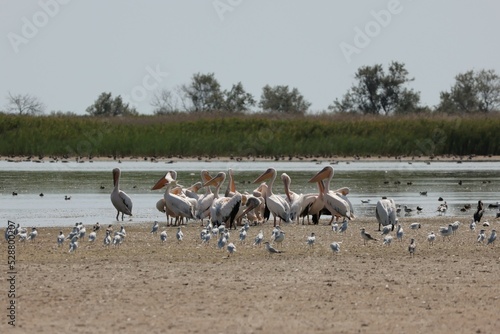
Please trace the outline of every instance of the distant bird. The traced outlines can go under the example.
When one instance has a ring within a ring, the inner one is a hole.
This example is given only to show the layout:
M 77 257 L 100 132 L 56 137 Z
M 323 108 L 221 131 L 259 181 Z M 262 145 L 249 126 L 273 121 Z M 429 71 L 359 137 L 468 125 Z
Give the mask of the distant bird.
M 477 242 L 478 242 L 482 243 L 485 239 L 486 238 L 485 234 L 485 230 L 483 229 L 481 229 L 479 233 L 477 238 Z
M 33 227 L 31 232 L 29 234 L 27 238 L 27 240 L 31 240 L 32 241 L 37 237 L 38 233 L 37 229 L 35 228 L 37 227 Z
M 45 195 L 42 193 L 40 193 L 39 196 L 42 197 Z
M 234 244 L 233 243 L 229 243 L 227 246 L 227 251 L 229 252 L 229 256 L 233 254 L 235 251 L 236 253 L 236 248 Z
M 401 224 L 398 224 L 398 226 L 396 234 L 398 240 L 401 241 L 402 241 L 403 235 L 404 237 L 404 232 Z
M 255 238 L 254 241 L 254 246 L 256 245 L 260 245 L 262 243 L 263 237 L 263 232 L 261 229 Z
M 218 249 L 222 249 L 226 246 L 227 240 L 225 233 L 221 233 L 217 244 Z
M 421 213 L 423 209 L 423 207 L 419 206 L 416 207 L 417 213 Z
M 421 228 L 421 224 L 419 223 L 412 223 L 411 225 L 410 223 L 410 228 L 414 230 L 416 229 L 420 229 Z
M 446 200 L 445 202 L 441 204 L 437 207 L 437 211 L 439 214 L 443 214 L 446 213 L 446 212 L 448 208 Z
M 201 240 L 202 238 L 202 243 L 207 244 L 208 244 L 211 238 L 212 234 L 210 230 L 211 229 L 202 230 L 202 231 L 200 235 Z
M 100 222 L 95 222 L 97 223 L 93 225 L 92 230 L 96 232 L 99 231 L 100 227 L 101 227 L 99 223 Z
M 441 196 L 440 198 L 439 196 L 438 201 L 444 201 L 444 200 Z
M 332 227 L 332 231 L 334 232 L 338 232 L 339 227 L 338 224 L 339 223 L 332 222 L 331 227 Z
M 176 232 L 176 237 L 178 241 L 182 241 L 184 236 L 183 232 L 181 231 L 181 227 L 178 227 L 177 234 Z
M 167 240 L 167 233 L 165 230 L 161 232 L 160 235 L 160 239 L 162 243 L 166 242 Z
M 159 222 L 158 221 L 154 221 L 154 224 L 153 225 L 150 233 L 152 234 L 156 234 L 158 230 L 159 226 Z
M 452 228 L 452 234 L 455 234 L 458 229 L 460 225 L 460 222 L 459 221 L 455 221 L 455 222 L 451 224 Z
M 485 221 L 482 225 L 484 227 L 489 227 L 490 226 L 489 222 Z
M 373 238 L 370 234 L 366 233 L 365 228 L 361 228 L 360 231 L 361 229 L 361 235 L 364 241 L 364 245 L 366 245 L 366 241 L 371 241 L 369 240 L 377 241 L 377 239 Z
M 104 237 L 103 242 L 104 246 L 109 246 L 111 243 L 112 242 L 111 237 L 111 230 L 107 229 L 106 232 L 105 239 Z
M 422 196 L 427 196 L 427 191 L 421 191 L 420 194 Z
M 430 245 L 432 246 L 436 238 L 436 234 L 435 236 L 434 232 L 431 231 L 429 235 L 428 234 L 427 239 Z
M 28 237 L 28 234 L 25 232 L 20 232 L 22 233 L 18 233 L 19 241 L 22 242 L 26 241 Z
M 246 238 L 247 234 L 247 232 L 244 227 L 242 227 L 239 234 L 239 238 L 240 242 L 244 242 Z
M 330 245 L 330 247 L 332 250 L 334 254 L 340 252 L 340 242 L 332 242 Z
M 392 243 L 393 237 L 391 235 L 387 235 L 384 237 L 383 244 L 385 245 L 389 245 Z
M 404 205 L 404 209 L 405 213 L 409 215 L 409 213 L 410 215 L 412 211 L 413 213 L 413 209 L 410 208 L 406 205 Z
M 347 230 L 348 226 L 348 220 L 344 220 L 342 224 L 339 228 L 338 232 L 340 233 L 344 233 Z
M 448 238 L 452 235 L 453 231 L 453 229 L 452 224 L 449 224 L 448 227 L 440 227 L 439 233 L 440 231 L 441 236 L 443 236 L 443 242 L 447 236 Z
M 471 222 L 469 226 L 469 227 L 471 231 L 474 231 L 476 227 L 476 223 L 473 218 L 472 220 L 471 218 Z
M 392 231 L 393 227 L 392 225 L 387 225 L 382 227 L 381 235 L 387 235 Z
M 413 238 L 410 240 L 410 244 L 408 248 L 410 255 L 411 256 L 413 257 L 416 249 L 416 244 L 414 239 Z
M 64 244 L 65 237 L 62 231 L 60 231 L 58 236 L 57 237 L 57 241 L 58 247 L 62 246 L 63 242 Z
M 489 238 L 488 239 L 487 245 L 491 244 L 489 243 L 493 244 L 496 239 L 497 236 L 496 231 L 494 228 L 491 232 L 491 234 Z
M 312 246 L 313 246 L 316 240 L 316 237 L 314 232 L 313 232 L 310 234 L 312 235 L 307 238 L 307 245 Z
M 122 244 L 123 240 L 123 236 L 121 234 L 117 233 L 116 232 L 113 238 L 113 246 L 120 246 Z
M 71 240 L 69 246 L 69 251 L 70 253 L 76 251 L 76 250 L 78 247 L 78 237 L 76 234 Z
M 18 194 L 18 193 L 13 191 L 12 194 L 12 196 L 17 196 Z
M 78 227 L 79 231 L 78 235 L 81 240 L 83 241 L 86 234 L 86 229 L 83 224 L 83 223 L 80 222 Z
M 364 204 L 366 204 L 370 203 L 370 199 L 363 200 L 362 198 L 361 202 Z
M 67 200 L 71 200 L 71 196 L 65 195 L 65 198 L 63 199 Z
M 96 236 L 97 236 L 95 231 L 93 231 L 89 234 L 88 241 L 91 242 L 95 242 L 96 238 Z
M 285 236 L 285 232 L 284 232 L 280 230 L 276 236 L 275 234 L 274 241 L 274 242 L 281 245 L 284 240 Z
M 483 204 L 481 200 L 478 201 L 477 209 L 473 216 L 474 221 L 477 223 L 479 223 L 480 222 L 482 217 L 484 213 L 484 211 Z
M 266 250 L 271 254 L 278 253 L 282 253 L 282 251 L 276 249 L 271 246 L 269 242 L 265 241 L 267 242 L 264 242 L 265 246 L 266 246 Z
M 124 214 L 132 216 L 132 201 L 130 197 L 126 193 L 119 189 L 119 183 L 121 172 L 119 168 L 114 168 L 112 172 L 113 174 L 113 179 L 114 187 L 110 197 L 113 205 L 117 211 L 116 220 L 119 221 L 119 214 L 122 213 L 122 222 L 124 219 Z

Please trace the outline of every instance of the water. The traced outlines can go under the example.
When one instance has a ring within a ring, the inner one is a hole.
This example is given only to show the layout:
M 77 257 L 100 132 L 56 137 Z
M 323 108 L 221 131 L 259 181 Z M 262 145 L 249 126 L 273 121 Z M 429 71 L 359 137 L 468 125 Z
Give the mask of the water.
M 329 163 L 309 162 L 259 162 L 223 160 L 201 161 L 182 161 L 171 163 L 138 160 L 119 163 L 115 161 L 75 162 L 15 162 L 0 161 L 0 176 L 3 181 L 0 188 L 1 218 L 6 224 L 8 219 L 25 226 L 71 226 L 80 221 L 88 225 L 99 221 L 102 225 L 115 223 L 116 212 L 109 199 L 112 188 L 111 170 L 115 167 L 120 167 L 122 171 L 121 187 L 133 200 L 133 218 L 126 218 L 127 222 L 149 222 L 166 218 L 155 209 L 155 204 L 163 195 L 163 191 L 149 190 L 166 171 L 172 169 L 177 171 L 179 183 L 188 186 L 200 180 L 200 170 L 207 169 L 213 174 L 233 168 L 237 191 L 250 192 L 257 187 L 251 182 L 272 165 L 278 172 L 278 176 L 285 171 L 292 179 L 292 190 L 298 193 L 317 192 L 316 185 L 307 182 L 311 177 Z M 349 163 L 343 162 L 333 165 L 335 173 L 330 189 L 348 186 L 351 191 L 349 195 L 357 216 L 374 217 L 374 210 L 377 200 L 384 196 L 393 197 L 397 203 L 415 209 L 418 204 L 425 209 L 419 214 L 413 214 L 409 217 L 432 217 L 437 215 L 438 198 L 442 197 L 449 206 L 446 216 L 464 216 L 464 221 L 471 217 L 478 200 L 482 200 L 486 205 L 500 201 L 500 162 L 433 162 L 429 164 L 422 162 L 371 162 L 358 161 Z M 283 185 L 278 177 L 274 189 L 274 193 L 283 193 Z M 468 212 L 459 211 L 464 204 L 471 204 L 473 209 Z M 486 211 L 485 217 L 495 216 L 496 210 Z M 367 205 L 360 200 L 371 200 Z M 64 200 L 65 196 L 71 196 L 71 200 Z M 427 196 L 419 195 L 426 190 Z M 18 192 L 16 197 L 11 192 Z

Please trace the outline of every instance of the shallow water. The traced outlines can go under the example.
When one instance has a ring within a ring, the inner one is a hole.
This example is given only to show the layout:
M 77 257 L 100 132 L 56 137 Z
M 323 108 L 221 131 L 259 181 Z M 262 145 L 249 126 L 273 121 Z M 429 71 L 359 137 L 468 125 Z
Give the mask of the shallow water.
M 292 190 L 298 193 L 316 192 L 316 185 L 307 182 L 311 177 L 329 163 L 307 162 L 244 162 L 213 160 L 209 162 L 178 161 L 173 163 L 140 161 L 129 161 L 121 163 L 110 161 L 53 163 L 17 162 L 0 161 L 1 193 L 1 219 L 6 223 L 8 219 L 25 226 L 70 226 L 80 221 L 86 224 L 93 224 L 98 221 L 102 224 L 115 223 L 116 212 L 109 199 L 112 188 L 112 169 L 119 166 L 122 170 L 121 189 L 130 195 L 134 203 L 132 219 L 126 218 L 126 222 L 149 222 L 166 218 L 155 209 L 155 203 L 163 196 L 163 192 L 149 190 L 165 172 L 172 169 L 177 171 L 179 183 L 188 186 L 200 180 L 200 170 L 206 169 L 213 173 L 233 169 L 238 192 L 251 191 L 257 187 L 251 182 L 270 166 L 274 167 L 280 176 L 285 171 L 292 179 Z M 349 198 L 353 204 L 357 216 L 374 217 L 374 208 L 377 200 L 384 196 L 393 197 L 397 203 L 415 209 L 418 204 L 425 209 L 419 214 L 414 213 L 408 217 L 436 217 L 439 196 L 447 201 L 449 208 L 446 216 L 463 216 L 465 221 L 471 217 L 478 200 L 482 200 L 486 205 L 500 201 L 500 162 L 433 162 L 429 164 L 422 162 L 371 162 L 357 161 L 348 163 L 343 162 L 333 165 L 335 172 L 330 188 L 334 189 L 346 186 L 350 188 Z M 283 193 L 283 185 L 278 177 L 274 189 L 274 193 Z M 464 204 L 471 204 L 473 209 L 468 212 L 459 211 Z M 485 212 L 485 218 L 496 215 L 496 209 Z M 64 200 L 65 195 L 71 196 L 71 200 Z M 366 205 L 360 200 L 371 200 Z M 427 196 L 419 195 L 427 190 Z M 18 192 L 14 197 L 11 192 Z

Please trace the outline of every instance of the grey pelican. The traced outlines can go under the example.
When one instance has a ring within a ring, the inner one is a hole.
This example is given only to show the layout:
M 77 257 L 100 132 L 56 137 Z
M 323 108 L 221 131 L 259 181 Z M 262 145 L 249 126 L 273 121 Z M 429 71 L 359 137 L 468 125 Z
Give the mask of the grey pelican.
M 121 172 L 119 168 L 113 168 L 113 178 L 114 188 L 111 194 L 111 201 L 117 211 L 116 219 L 118 222 L 120 211 L 122 214 L 122 222 L 124 219 L 125 214 L 132 216 L 132 201 L 130 197 L 126 193 L 119 189 L 119 183 Z

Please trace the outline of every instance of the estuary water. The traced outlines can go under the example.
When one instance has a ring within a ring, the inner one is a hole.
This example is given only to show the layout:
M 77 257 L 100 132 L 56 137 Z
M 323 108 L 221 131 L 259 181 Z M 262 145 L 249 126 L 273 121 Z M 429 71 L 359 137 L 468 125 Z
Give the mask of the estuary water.
M 133 217 L 126 217 L 124 222 L 135 223 L 163 221 L 167 218 L 155 208 L 156 202 L 163 197 L 163 191 L 152 191 L 151 187 L 169 170 L 177 170 L 179 183 L 186 187 L 200 180 L 200 170 L 205 169 L 214 174 L 232 168 L 238 192 L 251 192 L 258 186 L 251 182 L 269 167 L 274 167 L 278 174 L 274 187 L 274 193 L 283 194 L 283 185 L 279 177 L 285 171 L 292 179 L 291 189 L 297 193 L 317 193 L 316 185 L 306 182 L 329 162 L 274 161 L 259 162 L 222 160 L 198 161 L 153 162 L 141 160 L 134 161 L 54 162 L 42 162 L 26 161 L 18 162 L 0 161 L 0 175 L 2 182 L 0 187 L 1 219 L 7 224 L 8 219 L 27 227 L 60 226 L 72 226 L 79 221 L 89 225 L 98 222 L 105 225 L 115 223 L 116 211 L 109 200 L 113 186 L 111 169 L 118 167 L 123 171 L 119 187 L 133 199 Z M 500 202 L 500 162 L 446 162 L 350 161 L 333 164 L 335 175 L 329 188 L 350 187 L 349 197 L 357 216 L 374 218 L 376 202 L 383 196 L 392 197 L 399 205 L 406 205 L 415 210 L 408 217 L 436 217 L 439 196 L 447 202 L 449 209 L 445 215 L 463 217 L 465 223 L 472 215 L 478 200 L 482 200 L 486 206 Z M 495 216 L 498 209 L 494 208 L 486 211 L 484 219 L 490 219 Z M 460 209 L 466 204 L 470 204 L 472 209 L 463 213 Z M 423 207 L 422 213 L 416 213 L 416 205 Z

